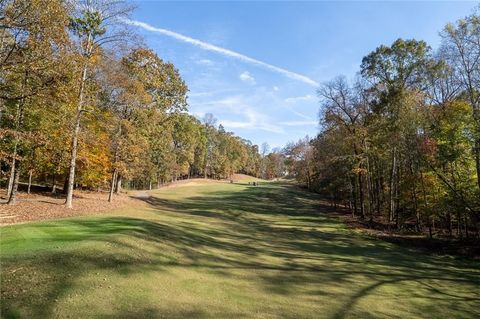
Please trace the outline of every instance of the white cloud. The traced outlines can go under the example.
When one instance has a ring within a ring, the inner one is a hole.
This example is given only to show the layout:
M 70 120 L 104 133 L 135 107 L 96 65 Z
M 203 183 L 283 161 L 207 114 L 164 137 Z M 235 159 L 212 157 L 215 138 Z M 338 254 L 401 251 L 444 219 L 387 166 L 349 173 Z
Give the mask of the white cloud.
M 273 86 L 273 90 L 275 91 L 279 91 L 279 88 L 277 86 Z
M 260 66 L 295 80 L 300 81 L 309 85 L 317 87 L 319 83 L 312 79 L 304 75 L 281 68 L 244 55 L 237 52 L 201 41 L 166 29 L 158 28 L 152 26 L 146 23 L 139 21 L 127 19 L 124 19 L 125 23 L 142 28 L 145 30 L 153 32 L 160 33 L 186 43 L 188 43 L 203 49 L 214 52 L 243 61 L 244 62 Z
M 223 125 L 226 129 L 242 128 L 240 129 L 258 130 L 281 134 L 285 133 L 284 129 L 280 126 L 271 123 L 271 118 L 265 114 L 257 112 L 254 107 L 252 107 L 249 97 L 245 97 L 240 95 L 230 96 L 220 100 L 210 101 L 202 103 L 197 103 L 195 115 L 201 117 L 206 113 L 210 113 L 217 114 L 228 110 L 229 118 L 224 118 L 219 120 L 218 123 Z
M 304 96 L 296 97 L 286 98 L 285 101 L 287 103 L 293 103 L 302 102 L 311 101 L 315 100 L 314 96 L 308 94 Z
M 253 85 L 256 84 L 255 78 L 250 75 L 249 72 L 245 71 L 246 72 L 241 73 L 239 77 L 243 82 Z

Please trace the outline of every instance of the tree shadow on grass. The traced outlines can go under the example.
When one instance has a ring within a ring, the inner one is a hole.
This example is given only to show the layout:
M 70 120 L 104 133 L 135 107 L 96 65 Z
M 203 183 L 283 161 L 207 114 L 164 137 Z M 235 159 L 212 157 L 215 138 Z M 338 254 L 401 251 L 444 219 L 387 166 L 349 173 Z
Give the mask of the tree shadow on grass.
M 41 239 L 44 244 L 55 247 L 68 243 L 97 242 L 92 249 L 53 249 L 21 255 L 13 255 L 2 258 L 2 318 L 50 318 L 55 316 L 56 303 L 70 293 L 76 281 L 84 275 L 106 270 L 126 276 L 151 272 L 167 272 L 173 267 L 198 268 L 220 276 L 233 278 L 242 270 L 248 270 L 250 280 L 254 281 L 268 294 L 296 297 L 299 287 L 324 287 L 344 285 L 351 288 L 342 305 L 331 318 L 345 318 L 359 302 L 384 285 L 395 285 L 402 282 L 420 282 L 428 293 L 419 297 L 466 305 L 479 304 L 478 292 L 467 295 L 448 291 L 433 283 L 462 284 L 477 292 L 480 288 L 479 266 L 450 259 L 419 255 L 391 244 L 370 240 L 351 233 L 323 213 L 331 208 L 316 200 L 314 196 L 287 186 L 274 185 L 246 188 L 235 192 L 218 192 L 177 200 L 154 197 L 144 198 L 158 215 L 175 214 L 174 218 L 155 221 L 137 218 L 109 217 L 60 221 L 54 224 L 36 224 L 36 228 L 52 235 Z M 122 310 L 117 313 L 105 315 L 104 318 L 141 317 L 159 317 L 164 315 L 156 304 L 151 307 L 140 307 L 131 313 Z M 181 312 L 169 311 L 167 318 L 195 317 L 202 318 L 210 316 L 200 308 Z M 317 300 L 325 302 L 334 297 L 327 291 L 312 288 L 309 292 Z M 165 253 L 165 247 L 177 253 L 175 258 Z M 355 283 L 359 277 L 366 279 L 364 284 Z M 70 228 L 75 230 L 68 233 L 61 230 Z

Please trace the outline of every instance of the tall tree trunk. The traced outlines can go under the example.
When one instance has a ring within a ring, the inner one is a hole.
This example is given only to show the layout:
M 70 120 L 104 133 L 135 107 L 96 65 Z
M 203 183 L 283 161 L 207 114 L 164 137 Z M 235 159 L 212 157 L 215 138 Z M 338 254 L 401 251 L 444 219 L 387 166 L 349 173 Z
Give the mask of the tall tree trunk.
M 373 193 L 373 188 L 372 175 L 368 153 L 368 148 L 365 142 L 364 143 L 364 147 L 367 153 L 365 160 L 366 160 L 366 181 L 367 185 L 368 203 L 368 207 L 369 221 L 372 222 L 373 220 L 373 209 L 374 205 L 373 202 L 374 198 Z
M 7 204 L 11 205 L 15 205 L 16 203 L 16 198 L 18 187 L 19 182 L 20 168 L 16 168 L 14 172 L 14 179 L 11 192 L 9 197 L 8 200 Z M 18 160 L 16 164 L 20 164 Z
M 120 194 L 120 193 L 122 189 L 122 178 L 121 174 L 117 173 L 116 186 L 115 190 L 115 194 Z
M 401 178 L 400 169 L 400 165 L 397 165 L 396 169 L 395 190 L 395 225 L 397 229 L 399 228 L 400 216 L 400 192 L 399 185 Z
M 10 173 L 7 188 L 7 198 L 9 198 L 12 191 L 14 179 L 16 163 L 17 150 L 17 146 L 15 142 L 13 156 L 10 169 Z
M 16 123 L 16 130 L 14 138 L 14 156 L 12 161 L 11 174 L 11 178 L 13 175 L 12 184 L 9 188 L 10 192 L 9 193 L 7 189 L 8 199 L 8 204 L 13 205 L 16 203 L 16 196 L 18 188 L 19 179 L 20 171 L 20 161 L 15 159 L 18 153 L 18 148 L 17 150 L 19 140 L 18 133 L 23 126 L 24 112 L 26 99 L 23 95 L 18 105 L 18 115 Z M 28 83 L 28 73 L 26 70 L 25 74 L 24 81 L 22 85 L 22 94 L 25 95 L 25 91 Z
M 81 79 L 79 94 L 79 101 L 78 99 L 76 114 L 72 137 L 71 148 L 70 171 L 69 169 L 67 195 L 65 204 L 66 208 L 72 208 L 73 191 L 74 185 L 76 162 L 78 142 L 78 137 L 80 129 L 81 116 L 83 111 L 84 93 L 85 84 L 87 76 L 87 64 L 86 61 L 83 67 Z
M 363 182 L 363 178 L 361 173 L 359 171 L 357 174 L 359 188 L 360 206 L 360 218 L 363 219 L 365 218 L 364 205 L 364 192 L 363 188 L 364 188 Z
M 423 195 L 424 205 L 424 212 L 426 209 L 428 213 L 428 209 L 429 203 L 426 194 L 426 190 L 424 178 L 422 171 L 420 171 L 420 177 L 421 187 Z M 434 221 L 434 217 L 433 214 L 430 214 L 430 222 L 432 225 Z M 430 238 L 432 238 L 431 230 L 432 228 L 430 225 L 429 229 L 430 233 Z
M 421 227 L 420 215 L 420 211 L 418 207 L 417 189 L 416 182 L 416 174 L 414 170 L 413 163 L 413 159 L 411 159 L 409 164 L 410 172 L 413 178 L 412 187 L 413 207 L 416 220 L 416 223 L 417 231 L 420 231 Z
M 380 216 L 381 212 L 381 189 L 382 185 L 381 182 L 380 177 L 379 177 L 381 173 L 379 168 L 378 165 L 378 161 L 375 166 L 376 171 L 375 186 L 376 211 L 376 215 L 379 216 Z
M 480 138 L 477 138 L 475 141 L 474 153 L 476 166 L 477 182 L 479 188 L 480 190 Z M 480 137 L 480 128 L 478 130 L 479 132 L 478 133 Z
M 54 171 L 52 179 L 52 188 L 51 193 L 54 194 L 56 193 L 56 172 Z
M 68 180 L 68 176 L 69 175 L 65 176 L 64 181 L 62 192 L 62 194 L 66 195 L 67 194 L 69 179 Z
M 29 174 L 28 185 L 27 194 L 30 194 L 31 189 L 32 179 L 33 170 L 29 170 Z
M 392 153 L 392 158 L 390 175 L 389 188 L 389 221 L 390 223 L 394 220 L 393 219 L 395 208 L 394 188 L 395 184 L 396 161 L 396 149 L 394 146 Z
M 113 170 L 111 180 L 109 193 L 108 202 L 112 202 L 113 198 L 114 188 L 115 190 L 115 185 L 117 177 L 117 168 L 113 168 L 115 169 Z

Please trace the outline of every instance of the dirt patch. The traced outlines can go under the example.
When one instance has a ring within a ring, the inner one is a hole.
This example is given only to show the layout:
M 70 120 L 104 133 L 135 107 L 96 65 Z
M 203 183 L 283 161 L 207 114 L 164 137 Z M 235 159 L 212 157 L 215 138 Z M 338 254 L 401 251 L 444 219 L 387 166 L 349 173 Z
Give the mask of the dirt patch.
M 135 194 L 126 194 L 114 195 L 113 201 L 108 203 L 108 192 L 97 192 L 75 191 L 72 210 L 64 207 L 65 199 L 64 195 L 53 195 L 47 192 L 27 194 L 22 192 L 18 193 L 18 200 L 16 205 L 6 205 L 6 192 L 3 188 L 0 192 L 0 225 L 6 225 L 34 221 L 77 216 L 92 215 L 117 209 L 132 206 L 145 205 L 144 201 L 134 198 Z

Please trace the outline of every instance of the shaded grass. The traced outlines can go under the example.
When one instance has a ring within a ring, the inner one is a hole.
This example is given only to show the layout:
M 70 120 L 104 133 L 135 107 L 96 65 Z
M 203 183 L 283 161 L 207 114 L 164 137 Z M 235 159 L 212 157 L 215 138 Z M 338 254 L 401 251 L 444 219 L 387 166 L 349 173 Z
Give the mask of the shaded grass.
M 236 184 L 210 184 L 202 186 L 187 186 L 157 191 L 146 200 L 151 208 L 122 210 L 103 217 L 70 219 L 5 227 L 1 229 L 1 274 L 2 318 L 13 318 L 295 318 L 476 318 L 480 316 L 480 266 L 473 261 L 429 255 L 365 237 L 348 229 L 337 220 L 324 214 L 329 208 L 311 194 L 291 186 L 279 184 L 263 184 L 259 187 Z

